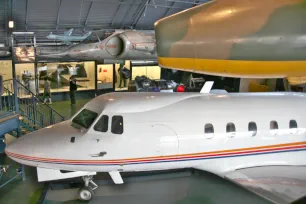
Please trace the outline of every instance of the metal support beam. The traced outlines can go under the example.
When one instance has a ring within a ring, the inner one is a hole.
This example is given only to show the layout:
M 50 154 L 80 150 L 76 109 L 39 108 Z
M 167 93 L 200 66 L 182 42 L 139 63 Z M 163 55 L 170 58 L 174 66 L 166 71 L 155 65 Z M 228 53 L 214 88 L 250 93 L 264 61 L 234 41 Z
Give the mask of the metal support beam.
M 60 14 L 62 2 L 62 0 L 58 0 L 59 4 L 57 16 L 56 27 L 56 31 L 58 28 L 60 18 Z
M 114 17 L 113 18 L 111 25 L 111 27 L 112 27 L 117 17 L 118 13 L 118 12 L 120 9 L 122 4 L 118 4 L 120 5 L 118 6 Z M 123 2 L 123 0 L 120 1 Z
M 138 5 L 136 9 L 135 10 L 135 11 L 132 16 L 133 17 L 132 22 L 133 23 L 135 19 L 139 13 L 142 8 L 143 5 L 145 0 L 144 1 L 142 0 L 143 1 L 139 4 Z M 121 28 L 123 28 L 123 25 L 126 19 L 125 18 L 127 15 L 129 11 L 127 10 L 124 16 L 125 16 L 121 24 Z M 136 0 L 134 0 L 135 3 Z M 132 25 L 131 23 L 130 28 L 131 26 Z
M 5 32 L 5 36 L 6 38 L 5 39 L 7 47 L 10 43 L 9 42 L 8 26 L 8 21 L 9 17 L 8 14 L 9 16 L 8 7 L 8 1 L 3 1 L 4 5 L 5 18 L 3 19 L 5 20 L 4 24 Z
M 152 4 L 148 4 L 145 6 L 157 7 L 164 8 L 179 9 L 183 10 L 187 8 L 178 7 L 175 7 L 171 6 L 173 7 L 169 6 L 161 5 Z
M 86 26 L 87 26 L 88 22 L 88 18 L 90 14 L 92 7 L 92 6 L 94 2 L 91 2 L 87 13 L 84 25 L 84 31 Z
M 121 22 L 120 28 L 122 29 L 124 25 L 124 23 L 128 14 L 129 14 L 130 10 L 131 9 L 133 5 L 131 4 L 128 9 L 127 9 Z M 135 0 L 132 2 L 134 3 L 137 1 Z
M 202 3 L 198 3 L 201 2 L 199 0 L 195 0 L 193 5 L 191 6 L 194 7 L 198 5 Z M 207 2 L 209 1 L 211 0 L 207 0 Z M 206 3 L 205 1 L 204 3 Z
M 131 27 L 133 27 L 138 23 L 135 23 L 135 21 L 138 22 L 138 21 L 141 17 L 141 16 L 145 10 L 146 9 L 146 5 L 148 2 L 148 0 L 143 0 L 145 1 L 142 1 L 141 5 L 140 5 L 138 10 L 135 14 L 135 15 L 131 24 Z
M 83 8 L 83 4 L 84 0 L 82 0 L 81 3 L 80 7 L 79 20 L 79 24 L 80 26 L 81 16 Z
M 25 22 L 26 32 L 28 29 L 28 14 L 29 4 L 29 0 L 26 0 L 26 9 L 25 18 Z
M 175 2 L 172 2 L 170 6 L 170 8 L 168 8 L 163 16 L 163 18 L 166 17 L 169 12 L 173 6 L 174 6 Z
M 135 23 L 132 24 L 133 29 L 135 27 L 136 27 L 137 24 L 145 11 L 146 11 L 148 5 L 149 7 L 151 0 L 147 0 L 146 3 L 145 3 L 143 8 L 141 12 L 140 13 L 140 14 L 137 19 Z M 158 5 L 151 5 L 155 7 Z
M 108 1 L 103 0 L 105 1 L 97 0 L 86 0 L 84 1 L 90 2 L 103 3 L 114 4 L 118 4 L 133 5 L 139 5 L 139 3 L 133 3 L 127 2 L 116 1 L 112 1 L 108 0 Z
M 179 3 L 191 4 L 195 5 L 196 4 L 197 5 L 202 3 L 197 3 L 200 1 L 197 2 L 193 1 L 195 2 L 189 1 L 184 1 L 170 0 L 166 0 L 166 2 L 170 2 Z

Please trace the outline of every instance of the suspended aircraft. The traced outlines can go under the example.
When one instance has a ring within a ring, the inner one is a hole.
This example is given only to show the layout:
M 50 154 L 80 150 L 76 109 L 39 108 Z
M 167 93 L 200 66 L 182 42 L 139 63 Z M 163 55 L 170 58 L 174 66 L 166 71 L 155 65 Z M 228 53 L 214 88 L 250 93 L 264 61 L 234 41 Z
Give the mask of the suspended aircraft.
M 306 38 L 305 34 L 306 28 L 306 9 L 304 0 L 259 0 L 255 1 L 243 0 L 237 0 L 233 1 L 225 0 L 213 0 L 208 3 L 192 8 L 157 21 L 155 24 L 158 58 L 159 64 L 163 67 L 219 76 L 243 78 L 285 78 L 292 84 L 302 84 L 306 82 Z
M 7 57 L 11 55 L 11 52 L 9 48 L 5 47 L 0 47 L 0 57 Z
M 148 60 L 157 59 L 155 41 L 155 36 L 154 31 L 147 31 L 125 30 L 103 30 L 99 31 L 95 31 L 83 41 L 76 45 L 70 47 L 64 51 L 59 53 L 39 56 L 40 59 L 52 59 L 75 60 L 95 60 L 99 61 L 107 59 L 116 60 Z
M 65 35 L 60 35 L 52 34 L 52 32 L 47 36 L 45 37 L 48 39 L 52 40 L 56 40 L 64 42 L 66 44 L 71 44 L 71 42 L 77 42 L 75 41 L 79 42 L 82 41 L 88 37 L 93 32 L 89 32 L 82 36 L 71 36 L 72 33 L 74 29 L 71 29 L 67 31 L 63 34 Z
M 187 168 L 193 168 L 213 173 L 237 183 L 266 198 L 279 203 L 287 203 L 300 198 L 306 194 L 306 159 L 306 141 L 305 111 L 306 95 L 297 93 L 235 93 L 231 94 L 218 91 L 210 93 L 211 83 L 207 81 L 200 93 L 112 93 L 99 96 L 88 103 L 74 116 L 67 121 L 38 130 L 20 138 L 6 147 L 5 152 L 10 158 L 21 164 L 37 167 L 38 181 L 46 181 L 80 177 L 84 178 L 85 186 L 78 191 L 80 199 L 89 200 L 94 196 L 94 190 L 98 187 L 93 180 L 93 176 L 100 172 L 108 172 L 115 184 L 124 184 L 121 172 L 147 171 Z

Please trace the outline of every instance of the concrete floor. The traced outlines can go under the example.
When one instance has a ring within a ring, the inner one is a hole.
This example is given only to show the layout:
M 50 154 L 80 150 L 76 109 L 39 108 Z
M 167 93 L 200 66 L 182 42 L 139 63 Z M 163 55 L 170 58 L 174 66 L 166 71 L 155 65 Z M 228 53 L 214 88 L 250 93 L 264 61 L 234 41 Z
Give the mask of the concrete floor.
M 219 177 L 206 172 L 187 170 L 182 170 L 180 171 L 162 172 L 151 174 L 150 172 L 144 173 L 132 173 L 132 175 L 127 176 L 123 173 L 123 180 L 126 182 L 122 185 L 115 185 L 110 180 L 107 184 L 104 179 L 98 180 L 101 174 L 98 174 L 95 178 L 99 188 L 95 190 L 95 195 L 89 204 L 99 204 L 103 203 L 112 204 L 133 204 L 137 203 L 156 204 L 216 204 L 222 203 L 233 204 L 269 204 L 269 202 L 242 188 L 234 184 Z M 47 195 L 47 204 L 72 203 L 81 203 L 80 201 L 76 201 L 76 196 L 79 188 L 69 188 L 71 189 L 50 190 Z
M 100 203 L 115 204 L 140 203 L 157 203 L 162 204 L 166 203 L 185 204 L 217 204 L 221 203 L 234 204 L 246 203 L 251 204 L 269 204 L 269 202 L 230 182 L 205 172 L 201 172 L 195 176 L 161 179 L 153 179 L 129 182 L 123 185 L 102 185 L 96 190 L 94 199 L 90 202 L 91 204 Z M 8 185 L 0 189 L 0 204 L 32 204 L 37 203 L 44 188 L 43 184 L 37 182 L 36 169 L 30 167 L 26 167 L 26 180 L 23 182 L 20 177 Z M 45 204 L 57 204 L 88 203 L 76 200 L 76 195 L 77 189 L 69 189 L 67 190 L 53 190 L 48 192 Z M 69 101 L 61 102 L 56 102 L 51 105 L 54 109 L 60 113 L 68 119 L 89 100 L 79 100 L 75 106 L 71 106 Z M 1 183 L 14 175 L 14 169 L 19 168 L 19 165 L 9 159 L 4 154 L 0 155 L 0 164 L 11 164 L 11 171 L 2 178 Z

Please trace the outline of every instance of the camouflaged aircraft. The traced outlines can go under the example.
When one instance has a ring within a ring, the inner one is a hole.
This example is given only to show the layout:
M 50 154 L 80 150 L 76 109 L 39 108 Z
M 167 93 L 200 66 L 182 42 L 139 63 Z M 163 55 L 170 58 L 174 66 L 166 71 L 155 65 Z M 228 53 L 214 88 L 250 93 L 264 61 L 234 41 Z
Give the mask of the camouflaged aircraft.
M 164 67 L 219 76 L 249 78 L 287 78 L 290 84 L 301 84 L 306 82 L 306 0 L 259 0 L 255 1 L 245 0 L 237 0 L 233 1 L 225 0 L 215 0 L 173 15 L 158 21 L 155 24 L 158 58 L 159 64 Z

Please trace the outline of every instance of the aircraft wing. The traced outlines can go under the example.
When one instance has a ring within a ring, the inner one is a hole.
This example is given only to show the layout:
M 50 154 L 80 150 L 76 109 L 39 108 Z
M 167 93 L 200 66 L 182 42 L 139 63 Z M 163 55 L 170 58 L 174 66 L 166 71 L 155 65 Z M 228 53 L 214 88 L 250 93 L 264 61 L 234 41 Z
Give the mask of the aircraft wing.
M 65 43 L 67 45 L 73 44 L 70 42 L 72 41 L 66 41 L 68 40 L 62 42 Z
M 306 166 L 268 166 L 264 167 L 256 167 L 240 169 L 229 173 L 225 175 L 225 178 L 230 180 L 236 183 L 273 202 L 282 204 L 285 203 L 290 203 L 295 201 L 301 198 L 306 195 Z

